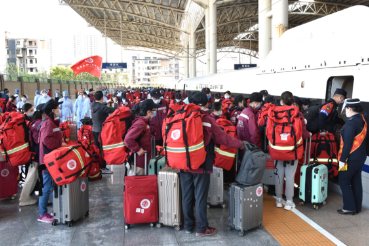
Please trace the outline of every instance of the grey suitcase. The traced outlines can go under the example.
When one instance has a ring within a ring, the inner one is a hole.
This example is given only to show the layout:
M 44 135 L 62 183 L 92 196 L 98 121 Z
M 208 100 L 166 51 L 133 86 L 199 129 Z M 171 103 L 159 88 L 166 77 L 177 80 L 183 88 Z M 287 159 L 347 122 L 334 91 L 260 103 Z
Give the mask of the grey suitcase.
M 223 169 L 214 166 L 213 169 L 213 173 L 210 174 L 210 182 L 208 194 L 208 198 L 207 203 L 208 203 L 207 207 L 210 208 L 210 204 L 212 206 L 219 206 L 219 205 L 225 208 L 226 206 L 224 203 L 224 198 L 223 200 L 224 194 L 224 186 L 223 173 Z
M 80 178 L 74 182 L 66 185 L 60 186 L 55 186 L 53 194 L 53 212 L 54 221 L 51 225 L 55 225 L 58 223 L 63 224 L 67 224 L 70 228 L 73 223 L 84 216 L 88 217 L 89 213 L 89 198 L 88 177 Z
M 174 227 L 176 231 L 180 231 L 180 227 L 183 223 L 182 201 L 181 190 L 179 175 L 179 170 L 169 167 L 165 167 L 158 172 L 159 208 L 159 223 L 156 224 L 157 228 L 161 228 L 162 225 Z
M 73 121 L 73 117 L 67 117 L 67 121 L 72 123 L 67 125 L 69 126 L 71 133 L 71 135 L 69 139 L 71 141 L 76 141 L 78 140 L 77 129 L 77 122 L 75 121 Z
M 228 231 L 235 229 L 239 231 L 239 236 L 244 236 L 244 232 L 257 227 L 260 229 L 262 228 L 263 218 L 263 184 L 261 183 L 256 185 L 250 186 L 241 185 L 234 183 L 230 185 L 229 204 L 229 215 L 228 220 L 229 224 L 227 227 Z

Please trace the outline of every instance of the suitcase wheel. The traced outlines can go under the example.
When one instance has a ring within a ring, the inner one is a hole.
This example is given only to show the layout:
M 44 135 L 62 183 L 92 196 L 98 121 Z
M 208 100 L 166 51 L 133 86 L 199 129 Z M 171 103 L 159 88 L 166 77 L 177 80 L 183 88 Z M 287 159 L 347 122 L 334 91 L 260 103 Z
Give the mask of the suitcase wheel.
M 85 215 L 85 217 L 88 217 L 89 215 L 89 211 L 87 211 Z
M 150 227 L 154 227 L 155 225 L 155 223 L 150 223 Z
M 126 230 L 130 229 L 130 225 L 128 224 L 125 225 L 125 230 Z
M 232 229 L 232 228 L 229 224 L 226 228 L 227 231 L 231 231 Z
M 263 224 L 260 224 L 258 228 L 258 229 L 262 229 L 263 228 Z
M 181 229 L 179 225 L 175 225 L 177 226 L 174 226 L 175 231 L 180 231 Z
M 159 230 L 162 226 L 162 223 L 157 223 L 156 226 Z
M 244 235 L 244 231 L 240 231 L 239 234 L 240 237 L 243 237 Z
M 300 205 L 299 203 L 300 206 L 304 206 L 304 201 L 300 201 Z
M 313 208 L 317 210 L 320 208 L 316 205 L 313 205 Z
M 326 205 L 326 201 L 323 201 L 322 204 L 325 205 Z
M 72 227 L 73 226 L 72 222 L 68 222 L 68 227 Z
M 224 210 L 226 208 L 226 204 L 223 204 L 222 207 Z
M 54 220 L 52 223 L 52 226 L 56 226 L 57 224 L 58 223 Z

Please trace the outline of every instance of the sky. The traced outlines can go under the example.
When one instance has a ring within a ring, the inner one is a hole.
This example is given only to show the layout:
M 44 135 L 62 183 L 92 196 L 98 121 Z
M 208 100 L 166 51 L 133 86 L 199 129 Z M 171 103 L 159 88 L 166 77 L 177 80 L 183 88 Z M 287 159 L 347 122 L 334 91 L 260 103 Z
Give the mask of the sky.
M 11 33 L 10 37 L 15 38 L 53 38 L 53 46 L 54 60 L 56 64 L 72 62 L 74 54 L 73 45 L 73 36 L 79 32 L 94 32 L 99 33 L 95 28 L 89 27 L 86 21 L 81 17 L 71 8 L 65 5 L 60 5 L 58 0 L 0 0 L 0 7 L 1 11 L 0 20 L 0 30 L 4 30 Z M 218 72 L 233 70 L 233 64 L 238 63 L 239 59 L 238 54 L 230 53 L 218 53 Z M 121 57 L 120 46 L 114 45 L 110 39 L 108 43 L 109 49 L 113 49 L 112 56 L 109 55 L 108 62 L 121 62 Z M 198 75 L 206 71 L 206 65 L 201 62 L 205 60 L 205 57 L 199 57 L 197 64 Z M 123 62 L 130 62 L 132 56 L 138 52 L 123 51 Z M 140 52 L 140 57 L 151 56 L 159 57 L 158 55 L 142 52 Z M 249 56 L 241 56 L 241 63 L 249 63 Z M 252 61 L 256 63 L 256 59 Z

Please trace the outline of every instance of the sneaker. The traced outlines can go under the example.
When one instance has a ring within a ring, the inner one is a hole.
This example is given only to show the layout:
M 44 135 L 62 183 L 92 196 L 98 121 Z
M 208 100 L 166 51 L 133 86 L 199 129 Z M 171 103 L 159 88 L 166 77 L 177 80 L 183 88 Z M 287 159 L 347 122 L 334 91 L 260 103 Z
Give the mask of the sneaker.
M 276 207 L 278 208 L 282 208 L 282 199 L 280 198 L 276 200 Z
M 27 201 L 20 201 L 19 206 L 22 206 L 20 207 L 25 206 L 37 204 L 38 200 L 36 199 L 31 199 Z
M 284 207 L 285 210 L 290 210 L 294 208 L 295 208 L 295 203 L 293 202 L 286 202 L 285 206 Z
M 102 168 L 101 170 L 102 174 L 113 174 L 113 172 L 106 168 Z
M 38 221 L 41 222 L 47 223 L 51 223 L 55 220 L 54 219 L 50 214 L 46 213 L 42 216 L 39 215 L 38 217 Z
M 216 228 L 212 228 L 208 226 L 207 226 L 205 231 L 203 232 L 205 233 L 196 233 L 196 236 L 209 236 L 213 235 L 217 233 L 217 229 Z

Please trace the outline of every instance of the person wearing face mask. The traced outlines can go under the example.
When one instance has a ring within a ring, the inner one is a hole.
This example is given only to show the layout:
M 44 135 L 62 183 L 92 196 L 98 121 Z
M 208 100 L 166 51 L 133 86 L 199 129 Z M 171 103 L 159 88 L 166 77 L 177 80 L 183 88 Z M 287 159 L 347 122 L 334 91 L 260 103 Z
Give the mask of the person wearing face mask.
M 40 92 L 38 89 L 35 93 L 34 101 L 34 105 L 36 108 L 39 103 L 38 102 L 41 97 Z
M 91 89 L 93 88 L 89 89 L 89 97 L 91 104 L 94 100 L 95 101 L 93 94 L 93 89 Z
M 307 111 L 309 108 L 309 107 L 314 105 L 311 100 L 311 99 L 304 98 L 303 100 L 302 98 L 302 104 L 303 112 Z
M 44 104 L 50 100 L 51 100 L 51 97 L 49 96 L 48 95 L 47 89 L 44 89 L 42 92 L 42 97 L 39 99 L 38 104 Z
M 223 108 L 221 103 L 219 102 L 215 102 L 212 107 L 212 111 L 210 115 L 214 120 L 221 119 L 219 118 L 223 119 L 227 119 L 223 111 Z
M 157 110 L 160 106 L 156 104 L 150 99 L 146 99 L 138 105 L 139 109 L 139 112 L 134 121 L 132 125 L 127 132 L 126 136 L 124 141 L 128 149 L 130 149 L 133 153 L 137 153 L 136 165 L 136 175 L 144 175 L 145 162 L 144 155 L 146 150 L 148 159 L 151 155 L 152 146 L 151 145 L 151 135 L 155 133 L 155 125 L 154 120 L 157 114 Z M 133 176 L 134 174 L 133 163 L 131 163 L 131 167 L 128 173 L 128 176 Z
M 16 97 L 16 104 L 20 101 L 19 98 L 19 89 L 15 89 L 15 92 L 14 97 Z
M 230 120 L 234 126 L 236 126 L 238 121 L 239 116 L 242 112 L 243 108 L 243 103 L 244 97 L 242 95 L 238 95 L 234 100 L 235 107 L 230 108 L 229 112 L 230 118 Z
M 17 109 L 20 111 L 25 103 L 29 103 L 27 101 L 27 95 L 22 95 L 21 99 L 16 105 Z
M 124 106 L 129 108 L 133 108 L 131 107 L 133 106 L 127 98 L 127 94 L 124 92 L 123 91 L 121 100 L 122 106 Z
M 9 100 L 6 105 L 5 112 L 10 112 L 17 111 L 17 108 L 15 104 L 16 100 L 16 97 L 14 96 L 10 96 Z
M 8 103 L 9 99 L 10 93 L 8 89 L 5 88 L 4 91 L 3 95 L 2 93 L 2 98 L 4 98 Z
M 367 130 L 367 123 L 364 117 L 364 109 L 359 99 L 349 99 L 345 100 L 342 113 L 344 110 L 348 119 L 341 131 L 341 143 L 338 156 L 339 162 L 339 176 L 338 174 L 339 184 L 342 192 L 343 204 L 343 208 L 336 211 L 343 215 L 359 213 L 361 212 L 363 196 L 362 179 L 361 177 L 364 164 L 367 158 L 366 146 L 368 137 Z
M 74 112 L 76 117 L 77 125 L 77 129 L 79 129 L 81 127 L 82 123 L 80 120 L 82 120 L 84 117 L 82 113 L 83 113 L 83 108 L 85 99 L 83 97 L 83 92 L 79 92 L 79 94 L 74 106 Z
M 57 88 L 54 93 L 54 99 L 57 103 L 59 100 L 59 91 Z
M 59 127 L 60 110 L 59 105 L 63 102 L 55 102 L 52 98 L 43 106 L 43 112 L 46 114 L 45 117 L 37 128 L 40 132 L 39 136 L 39 163 L 43 169 L 43 182 L 42 195 L 39 199 L 39 211 L 38 222 L 51 223 L 55 220 L 51 215 L 47 213 L 47 207 L 49 196 L 53 190 L 52 182 L 52 178 L 49 172 L 45 166 L 44 160 L 44 156 L 54 150 L 62 146 L 62 133 Z
M 161 98 L 161 94 L 159 89 L 154 89 L 156 90 L 151 91 L 150 95 L 154 103 L 159 105 L 157 112 L 157 115 L 154 120 L 155 126 L 155 130 L 156 134 L 155 135 L 155 139 L 156 145 L 163 146 L 162 127 L 165 118 L 167 114 L 169 109 L 169 105 L 168 104 L 165 100 Z
M 106 96 L 106 91 L 103 91 L 103 102 L 106 103 L 108 99 Z
M 230 91 L 226 91 L 223 96 L 220 100 L 220 101 L 223 105 L 223 100 L 227 99 L 231 99 L 231 92 Z
M 83 92 L 83 99 L 84 97 L 83 106 L 82 115 L 85 119 L 86 117 L 91 118 L 91 114 L 90 105 L 91 105 L 88 94 L 85 92 Z
M 216 93 L 214 96 L 214 102 L 221 102 L 222 100 L 221 94 L 220 93 Z
M 61 116 L 62 116 L 60 120 L 63 122 L 67 121 L 67 117 L 73 117 L 74 112 L 73 103 L 71 99 L 70 100 L 68 91 L 63 91 L 63 98 L 58 101 L 62 102 L 64 103 L 60 105 L 61 112 Z
M 181 93 L 180 95 L 179 93 L 175 95 L 175 100 L 172 100 L 170 104 L 173 105 L 184 105 L 184 101 L 183 103 L 182 98 Z
M 25 116 L 26 121 L 30 121 L 29 122 L 33 121 L 34 107 L 33 105 L 29 103 L 25 103 L 22 107 L 22 111 Z
M 268 91 L 266 90 L 261 90 L 260 93 L 261 93 L 263 97 L 263 101 L 265 101 L 265 98 L 269 96 Z
M 343 103 L 347 95 L 346 91 L 342 89 L 336 89 L 334 96 L 330 99 L 321 107 L 318 119 L 318 123 L 319 129 L 321 136 L 325 136 L 325 132 L 329 132 L 335 134 L 337 128 L 337 124 L 342 126 L 346 123 L 343 119 L 338 117 L 338 111 L 337 113 L 338 107 L 339 105 L 343 105 Z
M 240 140 L 249 142 L 254 144 L 262 150 L 262 144 L 260 131 L 257 122 L 256 114 L 261 105 L 262 101 L 262 94 L 258 92 L 255 92 L 250 95 L 250 99 L 249 106 L 247 106 L 247 100 L 244 98 L 243 103 L 244 108 L 239 116 L 237 126 L 237 136 Z
M 211 95 L 211 90 L 208 88 L 204 88 L 200 91 L 204 93 L 205 93 L 208 99 L 208 108 L 211 108 L 213 103 L 214 103 L 214 102 Z M 207 111 L 204 107 L 203 110 L 209 115 L 210 115 L 210 111 L 208 112 L 207 113 L 208 109 Z

